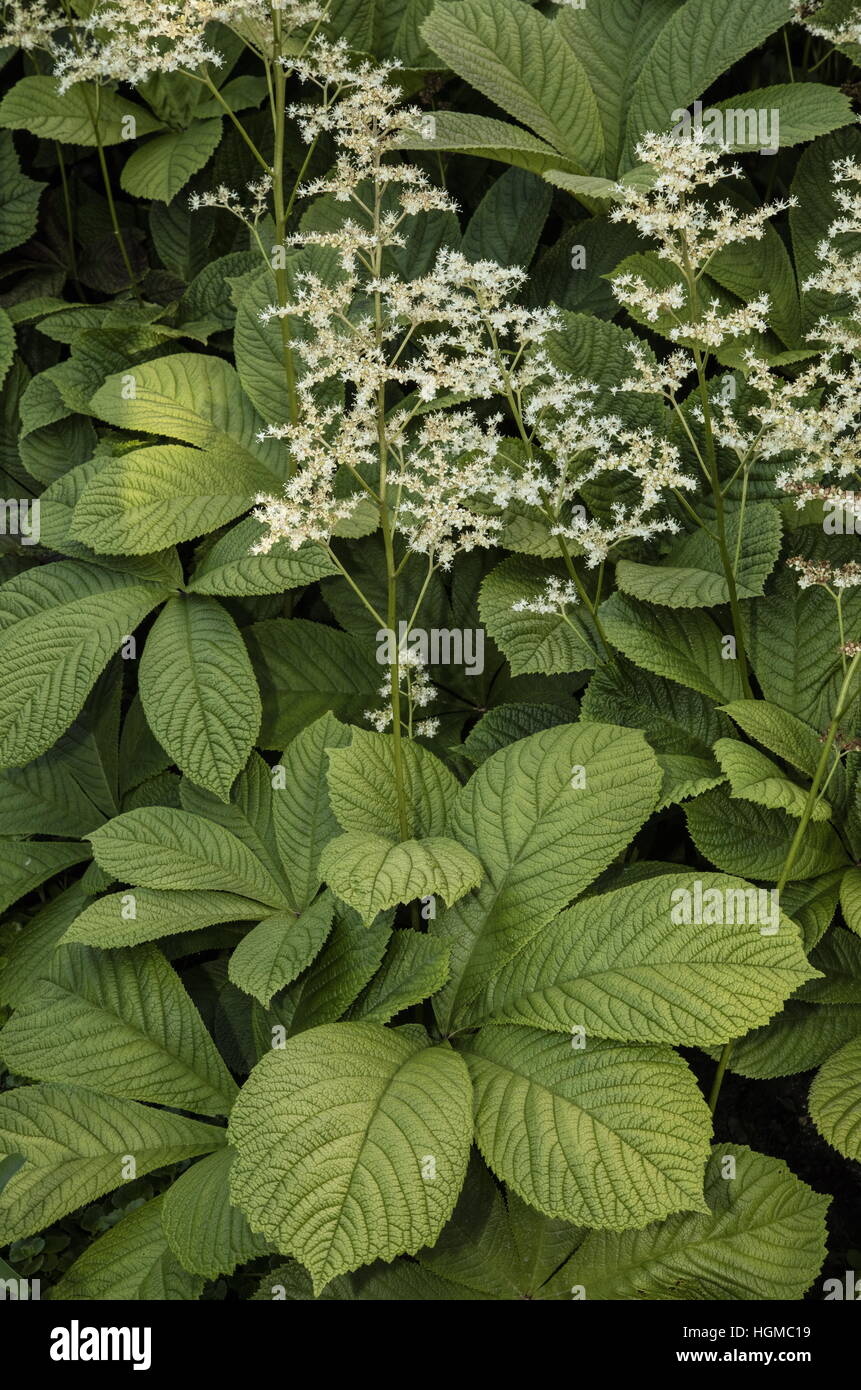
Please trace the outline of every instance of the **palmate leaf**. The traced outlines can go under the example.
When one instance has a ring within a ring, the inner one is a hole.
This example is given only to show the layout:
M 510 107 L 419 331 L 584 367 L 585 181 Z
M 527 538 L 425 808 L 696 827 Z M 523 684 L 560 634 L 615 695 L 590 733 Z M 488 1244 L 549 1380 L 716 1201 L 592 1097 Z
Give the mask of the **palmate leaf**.
M 591 1226 L 620 1230 L 637 1227 L 681 1209 L 703 1211 L 702 1172 L 709 1151 L 710 1119 L 706 1104 L 687 1065 L 672 1049 L 589 1040 L 584 1050 L 573 1050 L 569 1039 L 533 1028 L 490 1024 L 464 1044 L 463 1050 L 475 1088 L 476 1141 L 490 1166 L 522 1198 L 548 1216 Z M 529 1136 L 542 1136 L 540 1145 L 529 1143 Z
M 62 966 L 52 972 L 52 978 L 39 982 L 19 1006 L 1 1033 L 4 1058 L 24 1075 L 43 1081 L 88 1085 L 107 1095 L 157 1103 L 202 1114 L 228 1114 L 237 1090 L 179 978 L 155 946 L 146 945 L 130 950 L 103 952 L 77 946 L 64 954 Z
M 458 0 L 437 5 L 422 27 L 423 37 L 453 70 L 515 118 L 521 121 L 571 160 L 576 160 L 584 171 L 602 170 L 603 138 L 595 97 L 581 64 L 559 27 L 536 11 L 513 0 Z
M 479 889 L 433 923 L 432 933 L 452 947 L 452 977 L 434 1005 L 442 1028 L 485 1017 L 486 995 L 497 975 L 528 946 L 532 937 L 583 889 L 625 848 L 656 805 L 660 780 L 658 763 L 641 733 L 604 724 L 568 725 L 533 734 L 488 757 L 459 794 L 451 819 L 450 831 L 479 858 L 487 876 Z
M 193 1301 L 200 1297 L 204 1281 L 181 1264 L 168 1243 L 162 1222 L 165 1198 L 158 1195 L 126 1216 L 115 1226 L 88 1246 L 46 1296 L 61 1301 L 91 1300 L 150 1301 Z
M 0 1096 L 0 1152 L 22 1154 L 26 1160 L 5 1189 L 0 1217 L 0 1238 L 5 1244 L 44 1229 L 61 1217 L 122 1185 L 129 1157 L 134 1157 L 137 1175 L 216 1149 L 224 1142 L 225 1131 L 216 1126 L 76 1086 L 36 1085 L 17 1088 Z
M 229 1139 L 238 1152 L 230 1177 L 231 1199 L 244 1210 L 252 1229 L 259 1229 L 280 1249 L 295 1255 L 311 1271 L 317 1293 L 334 1277 L 378 1257 L 386 1259 L 432 1244 L 454 1207 L 465 1176 L 471 1131 L 469 1078 L 462 1060 L 446 1046 L 428 1047 L 420 1029 L 391 1030 L 367 1023 L 342 1023 L 310 1030 L 263 1058 L 247 1080 L 231 1116 Z
M 783 915 L 778 924 L 759 912 L 757 891 L 739 880 L 716 874 L 667 874 L 586 899 L 550 922 L 508 966 L 499 972 L 486 993 L 486 1017 L 567 1033 L 578 1026 L 588 1035 L 619 1040 L 702 1045 L 727 1040 L 768 1021 L 790 994 L 815 974 L 808 963 L 796 926 Z M 717 893 L 723 905 L 714 922 L 679 921 L 685 901 L 693 903 L 698 884 L 701 894 Z
M 248 759 L 260 726 L 262 706 L 253 668 L 239 629 L 224 607 L 216 600 L 198 594 L 169 599 L 149 633 L 140 666 L 140 696 L 152 733 L 179 768 L 193 781 L 227 802 L 233 782 Z
M 732 1301 L 801 1299 L 818 1273 L 825 1255 L 826 1215 L 829 1199 L 811 1190 L 780 1160 L 755 1153 L 744 1146 L 722 1143 L 716 1146 L 706 1171 L 705 1190 L 708 1212 L 683 1212 L 637 1232 L 591 1231 L 553 1282 L 557 1298 L 570 1300 L 573 1290 L 584 1290 L 586 1300 L 649 1300 Z M 727 1178 L 727 1159 L 735 1161 L 735 1176 Z
M 330 934 L 320 954 L 308 969 L 275 1001 L 266 1020 L 281 1023 L 291 1036 L 339 1020 L 373 979 L 381 965 L 392 933 L 393 912 L 383 913 L 369 926 L 364 925 L 356 912 L 348 908 L 339 908 Z M 268 1030 L 261 1037 L 260 1056 L 272 1046 L 273 1036 Z
M 243 1213 L 230 1202 L 228 1179 L 234 1156 L 233 1151 L 226 1146 L 196 1163 L 173 1183 L 165 1196 L 162 1211 L 162 1228 L 171 1251 L 185 1270 L 210 1279 L 233 1272 L 236 1267 L 270 1251 L 272 1247 L 265 1238 L 252 1232 Z

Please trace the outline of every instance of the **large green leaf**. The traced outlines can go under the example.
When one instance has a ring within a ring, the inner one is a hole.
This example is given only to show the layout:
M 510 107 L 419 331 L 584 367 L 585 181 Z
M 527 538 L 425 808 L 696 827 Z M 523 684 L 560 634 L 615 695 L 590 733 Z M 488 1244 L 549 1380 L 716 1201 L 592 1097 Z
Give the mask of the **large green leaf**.
M 79 947 L 64 953 L 62 966 L 52 972 L 52 978 L 41 981 L 19 1006 L 2 1032 L 2 1051 L 8 1063 L 24 1075 L 44 1081 L 89 1085 L 110 1096 L 153 1102 L 202 1114 L 228 1114 L 237 1090 L 179 978 L 155 946 L 149 946 L 106 952 Z
M 247 637 L 263 700 L 263 722 L 259 743 L 266 748 L 281 748 L 309 724 L 330 712 L 340 719 L 360 719 L 365 710 L 378 705 L 381 669 L 370 646 L 347 633 L 304 619 L 274 619 L 257 623 L 247 630 Z
M 393 838 L 399 837 L 398 800 L 398 779 L 392 735 L 354 728 L 349 746 L 329 747 L 329 802 L 339 825 L 346 831 L 364 831 Z M 400 778 L 407 809 L 407 835 L 417 837 L 443 835 L 458 789 L 458 783 L 446 766 L 429 750 L 414 742 L 403 742 L 400 749 Z
M 0 591 L 0 766 L 16 766 L 27 763 L 50 747 L 75 719 L 101 671 L 126 638 L 166 594 L 160 587 L 135 582 L 134 577 L 71 561 L 59 561 L 9 580 Z
M 84 146 L 113 145 L 163 128 L 148 110 L 105 85 L 77 83 L 61 94 L 56 78 L 33 74 L 22 78 L 7 93 L 0 107 L 0 125 L 10 129 L 23 129 L 43 139 Z
M 626 847 L 656 805 L 661 771 L 642 734 L 605 724 L 566 725 L 541 731 L 497 752 L 485 761 L 458 796 L 449 831 L 479 858 L 487 876 L 478 891 L 436 920 L 432 930 L 452 947 L 452 978 L 438 1001 L 438 1016 L 444 1027 L 486 1017 L 487 996 L 498 974 L 527 949 L 533 937 Z
M 189 1272 L 170 1248 L 162 1222 L 165 1198 L 159 1195 L 128 1214 L 115 1226 L 90 1244 L 48 1293 L 50 1298 L 61 1301 L 93 1300 L 166 1301 L 198 1300 L 203 1286 L 203 1278 Z
M 478 1145 L 492 1169 L 525 1200 L 549 1216 L 614 1231 L 640 1226 L 679 1210 L 704 1210 L 701 1173 L 709 1151 L 710 1115 L 693 1076 L 682 1059 L 669 1048 L 628 1045 L 590 1040 L 584 1050 L 573 1050 L 569 1040 L 537 1029 L 507 1025 L 484 1027 L 463 1049 L 475 1087 L 475 1120 Z M 529 1143 L 529 1136 L 540 1136 L 540 1142 Z
M 120 181 L 124 190 L 135 198 L 154 200 L 169 203 L 196 172 L 204 167 L 220 142 L 222 133 L 222 119 L 218 116 L 209 119 L 196 121 L 184 130 L 173 131 L 157 136 L 135 151 L 128 159 L 123 169 Z
M 622 1232 L 591 1231 L 553 1283 L 559 1298 L 570 1298 L 573 1289 L 583 1290 L 587 1300 L 640 1301 L 736 1301 L 801 1299 L 819 1271 L 825 1254 L 825 1218 L 829 1199 L 811 1190 L 782 1162 L 739 1145 L 723 1143 L 715 1147 L 706 1171 L 705 1190 L 708 1212 L 682 1212 L 641 1231 Z
M 377 1258 L 389 1259 L 433 1243 L 452 1210 L 465 1177 L 471 1132 L 469 1080 L 462 1060 L 446 1046 L 428 1047 L 419 1030 L 391 1030 L 367 1023 L 342 1023 L 310 1030 L 263 1058 L 247 1080 L 231 1116 L 229 1139 L 239 1152 L 231 1173 L 231 1197 L 245 1212 L 252 1227 L 261 1230 L 281 1249 L 298 1257 L 311 1271 L 317 1293 L 335 1276 Z
M 228 1179 L 235 1154 L 226 1146 L 196 1163 L 173 1183 L 165 1196 L 162 1214 L 163 1231 L 172 1252 L 186 1270 L 209 1279 L 231 1274 L 237 1266 L 269 1252 L 271 1247 L 265 1238 L 252 1232 L 243 1213 L 230 1202 Z
M 501 970 L 487 991 L 486 1008 L 489 1017 L 565 1033 L 582 1026 L 588 1035 L 622 1040 L 704 1045 L 728 1040 L 768 1021 L 791 992 L 813 976 L 796 927 L 785 915 L 773 923 L 770 900 L 760 912 L 759 891 L 737 879 L 692 872 L 664 875 L 586 899 L 549 923 L 506 969 Z M 696 911 L 697 891 L 711 904 L 710 914 Z
M 439 3 L 421 29 L 425 39 L 455 72 L 565 155 L 589 171 L 602 169 L 603 139 L 596 101 L 583 67 L 557 25 L 518 0 L 457 0 L 453 3 Z
M 37 224 L 39 200 L 46 184 L 22 175 L 11 132 L 0 130 L 0 211 L 0 255 L 26 241 L 34 234 Z
M 859 1083 L 859 1069 L 861 1065 L 861 1037 L 856 1037 L 845 1045 L 824 1063 L 813 1083 L 810 1093 L 810 1112 L 816 1127 L 825 1140 L 847 1158 L 857 1161 L 861 1158 L 861 1087 Z
M 215 1126 L 126 1100 L 105 1096 L 81 1087 L 57 1085 L 36 1085 L 17 1088 L 0 1095 L 0 1152 L 23 1155 L 26 1161 L 5 1188 L 0 1219 L 0 1237 L 4 1244 L 45 1229 L 63 1216 L 121 1186 L 133 1164 L 136 1176 L 218 1148 L 224 1141 L 225 1131 Z
M 219 923 L 261 919 L 268 912 L 261 902 L 227 892 L 210 891 L 206 889 L 166 890 L 136 888 L 130 903 L 128 891 L 111 893 L 96 900 L 77 916 L 64 935 L 63 941 L 95 946 L 105 950 L 136 945 L 184 931 L 193 931 Z
M 741 697 L 743 692 L 737 661 L 733 658 L 725 660 L 722 652 L 731 650 L 723 643 L 725 635 L 712 617 L 704 612 L 678 610 L 657 612 L 647 604 L 617 592 L 601 607 L 600 616 L 609 640 L 635 664 L 655 674 L 689 687 L 721 703 Z
M 617 565 L 616 576 L 619 589 L 639 599 L 676 609 L 711 607 L 729 602 L 729 592 L 717 542 L 703 531 L 695 531 L 673 547 L 662 565 L 647 565 L 623 560 Z M 737 554 L 735 573 L 738 598 L 750 598 L 762 595 L 765 581 L 777 562 L 781 538 L 780 518 L 776 509 L 766 502 L 746 507 L 741 539 L 738 538 L 738 513 L 728 517 L 727 540 L 731 553 Z
M 555 149 L 520 127 L 500 120 L 464 112 L 444 110 L 434 113 L 432 124 L 427 122 L 426 133 L 406 134 L 399 139 L 399 148 L 406 150 L 447 150 L 505 162 L 538 174 L 565 164 Z
M 249 756 L 259 729 L 262 709 L 255 676 L 245 644 L 231 616 L 217 599 L 191 594 L 169 600 L 153 626 L 146 643 L 140 667 L 140 695 L 150 728 L 164 749 L 189 778 L 227 802 L 233 782 Z
M 222 535 L 206 553 L 196 569 L 190 588 L 194 592 L 219 596 L 245 596 L 283 593 L 293 588 L 305 588 L 317 580 L 337 573 L 336 567 L 323 547 L 309 542 L 298 550 L 291 549 L 287 541 L 276 542 L 269 553 L 257 555 L 250 553 L 267 529 L 261 523 L 249 516 Z
M 724 872 L 747 878 L 775 881 L 780 878 L 798 822 L 784 811 L 765 808 L 746 800 L 736 799 L 721 788 L 704 793 L 686 806 L 689 832 L 700 853 Z M 805 880 L 845 865 L 846 855 L 835 832 L 827 823 L 811 822 L 793 861 L 792 880 Z
M 482 877 L 482 867 L 476 856 L 456 840 L 440 836 L 405 840 L 397 844 L 385 837 L 367 832 L 349 832 L 332 839 L 324 849 L 320 861 L 320 872 L 336 894 L 358 912 L 368 925 L 384 909 L 421 898 L 440 896 L 449 906 L 479 884 Z
M 263 863 L 235 836 L 219 825 L 199 815 L 171 807 L 156 806 L 131 810 L 114 819 L 90 836 L 99 865 L 119 879 L 147 888 L 162 889 L 219 889 L 278 908 L 286 905 L 283 892 Z

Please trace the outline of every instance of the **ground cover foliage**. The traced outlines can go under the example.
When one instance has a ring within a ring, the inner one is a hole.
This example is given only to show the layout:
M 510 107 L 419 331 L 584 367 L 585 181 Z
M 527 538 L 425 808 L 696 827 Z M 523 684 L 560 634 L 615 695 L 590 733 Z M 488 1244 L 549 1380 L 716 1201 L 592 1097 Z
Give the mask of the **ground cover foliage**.
M 861 1145 L 861 445 L 861 10 L 847 0 L 631 0 L 531 5 L 525 0 L 185 0 L 18 0 L 3 7 L 0 125 L 0 502 L 0 1275 L 59 1300 L 744 1300 L 855 1297 Z

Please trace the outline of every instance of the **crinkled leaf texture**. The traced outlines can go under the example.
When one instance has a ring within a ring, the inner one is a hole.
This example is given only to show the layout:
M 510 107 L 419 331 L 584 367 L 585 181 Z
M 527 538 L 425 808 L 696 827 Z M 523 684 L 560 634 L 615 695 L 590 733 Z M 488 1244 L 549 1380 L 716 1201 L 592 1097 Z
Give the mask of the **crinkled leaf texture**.
M 311 1029 L 265 1056 L 245 1084 L 231 1116 L 229 1139 L 238 1152 L 230 1177 L 231 1198 L 244 1211 L 253 1230 L 261 1231 L 280 1249 L 297 1257 L 311 1272 L 317 1293 L 334 1277 L 377 1258 L 389 1259 L 433 1243 L 453 1209 L 465 1176 L 471 1137 L 470 1081 L 462 1059 L 447 1046 L 429 1047 L 420 1029 L 394 1030 L 367 1023 L 343 1023 Z

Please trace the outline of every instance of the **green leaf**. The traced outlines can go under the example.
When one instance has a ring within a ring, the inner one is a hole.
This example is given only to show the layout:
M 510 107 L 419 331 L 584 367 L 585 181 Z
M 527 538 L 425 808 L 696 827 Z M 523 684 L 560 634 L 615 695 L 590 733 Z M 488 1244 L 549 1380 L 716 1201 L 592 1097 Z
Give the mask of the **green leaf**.
M 840 892 L 840 904 L 847 927 L 861 937 L 861 869 L 851 867 L 844 875 L 841 881 Z
M 788 711 L 766 700 L 738 700 L 724 706 L 724 711 L 748 736 L 809 777 L 814 778 L 822 749 L 817 731 Z M 831 784 L 840 785 L 842 779 L 836 775 Z
M 72 723 L 108 660 L 165 594 L 158 586 L 135 583 L 133 577 L 72 561 L 58 561 L 6 582 L 0 590 L 0 766 L 19 766 L 44 753 Z
M 265 918 L 245 936 L 232 953 L 229 964 L 229 979 L 239 988 L 255 997 L 264 1007 L 268 1006 L 273 996 L 297 977 L 317 956 L 330 932 L 334 913 L 334 903 L 330 894 L 323 893 L 298 916 L 291 913 L 280 913 Z
M 103 85 L 76 83 L 61 95 L 56 78 L 40 75 L 23 77 L 6 95 L 0 107 L 0 125 L 9 129 L 23 129 L 45 140 L 84 146 L 114 145 L 164 128 L 146 108 L 128 100 L 123 94 Z
M 166 436 L 197 446 L 233 468 L 240 466 L 247 472 L 264 465 L 277 477 L 284 475 L 283 453 L 270 441 L 260 441 L 257 437 L 264 424 L 243 394 L 236 372 L 224 359 L 199 353 L 180 353 L 137 364 L 129 370 L 108 377 L 90 401 L 94 414 L 122 429 Z
M 349 744 L 351 733 L 330 713 L 326 713 L 296 736 L 284 753 L 273 771 L 276 778 L 273 787 L 273 829 L 280 857 L 287 870 L 294 906 L 300 911 L 311 903 L 320 885 L 319 860 L 325 845 L 339 833 L 340 828 L 330 806 L 327 778 L 330 750 Z
M 811 1116 L 821 1136 L 845 1157 L 857 1161 L 861 1158 L 861 1094 L 858 1080 L 861 1063 L 861 1036 L 847 1043 L 823 1064 L 811 1087 L 809 1102 Z
M 732 798 L 721 788 L 703 794 L 686 806 L 688 829 L 699 851 L 722 871 L 752 879 L 779 880 L 798 823 L 781 810 L 767 809 L 749 802 Z M 846 861 L 846 855 L 835 832 L 828 824 L 810 823 L 796 855 L 792 870 L 792 880 L 808 879 L 842 866 Z
M 263 748 L 281 748 L 307 726 L 329 712 L 343 720 L 359 719 L 367 708 L 376 706 L 379 702 L 380 668 L 367 644 L 348 634 L 305 619 L 275 619 L 254 624 L 246 633 L 263 700 L 263 723 L 259 742 Z
M 426 123 L 426 133 L 400 136 L 398 147 L 404 150 L 446 150 L 504 162 L 539 174 L 564 162 L 555 149 L 516 125 L 472 113 L 442 110 L 434 113 L 432 123 Z
M 136 888 L 131 902 L 129 892 L 116 892 L 97 899 L 75 918 L 63 937 L 65 943 L 75 942 L 107 950 L 136 945 L 180 932 L 193 931 L 220 923 L 260 919 L 267 911 L 260 902 L 231 893 L 206 890 L 166 890 Z
M 469 221 L 463 236 L 462 252 L 470 261 L 491 260 L 503 265 L 528 267 L 539 242 L 552 200 L 552 190 L 534 174 L 514 167 L 505 172 L 492 184 Z
M 432 932 L 452 947 L 452 978 L 437 1002 L 441 1027 L 478 1021 L 486 1015 L 486 999 L 498 974 L 509 966 L 553 917 L 585 888 L 627 846 L 655 806 L 660 780 L 658 765 L 642 734 L 605 724 L 565 725 L 531 735 L 489 757 L 458 795 L 449 830 L 478 857 L 487 875 L 478 892 L 436 920 Z
M 218 596 L 247 596 L 283 593 L 291 589 L 308 587 L 319 579 L 338 573 L 336 567 L 323 547 L 310 543 L 294 551 L 286 541 L 277 542 L 267 554 L 255 555 L 250 552 L 266 531 L 262 523 L 249 516 L 220 537 L 208 551 L 197 567 L 189 588 L 194 592 Z
M 12 135 L 6 131 L 0 131 L 0 218 L 0 255 L 28 240 L 36 230 L 39 200 L 46 183 L 34 180 L 21 173 Z
M 335 924 L 321 953 L 300 979 L 289 986 L 268 1017 L 281 1022 L 293 1034 L 338 1020 L 373 978 L 380 966 L 391 934 L 392 913 L 383 914 L 369 927 L 363 925 L 357 913 L 347 907 L 336 911 Z M 266 1048 L 272 1047 L 272 1034 L 265 1041 Z
M 399 837 L 398 786 L 393 736 L 355 728 L 349 746 L 331 747 L 329 751 L 329 802 L 338 823 L 344 831 L 366 832 L 395 839 Z M 444 834 L 448 817 L 458 791 L 458 783 L 446 766 L 429 750 L 414 742 L 403 741 L 400 751 L 400 776 L 407 812 L 406 834 L 410 837 L 439 836 Z
M 534 601 L 541 597 L 549 579 L 564 577 L 561 565 L 549 565 L 531 557 L 513 555 L 502 561 L 482 582 L 479 600 L 479 613 L 488 633 L 507 657 L 513 675 L 532 673 L 556 674 L 591 668 L 595 663 L 595 653 L 587 638 L 576 605 L 569 605 L 569 616 L 529 611 L 516 611 L 514 605 L 521 600 Z
M 604 137 L 607 170 L 611 175 L 616 173 L 622 151 L 626 114 L 633 87 L 659 31 L 677 7 L 677 0 L 602 0 L 599 5 L 584 4 L 581 8 L 561 8 L 556 23 L 585 70 L 596 98 Z
M 645 131 L 665 131 L 672 125 L 674 112 L 686 108 L 699 97 L 729 68 L 792 18 L 789 0 L 760 0 L 754 10 L 743 0 L 688 0 L 669 19 L 659 33 L 643 65 L 633 91 L 627 125 L 628 152 Z
M 688 1065 L 671 1049 L 591 1040 L 585 1050 L 575 1052 L 567 1039 L 532 1028 L 504 1025 L 485 1027 L 463 1049 L 475 1088 L 476 1141 L 490 1166 L 522 1198 L 548 1216 L 614 1231 L 637 1227 L 681 1209 L 703 1210 L 702 1173 L 709 1149 L 710 1116 Z M 541 1135 L 541 1144 L 524 1144 L 524 1135 Z
M 320 858 L 320 871 L 334 892 L 357 911 L 368 926 L 380 911 L 418 898 L 439 895 L 449 905 L 478 885 L 482 877 L 481 865 L 474 855 L 455 840 L 439 836 L 419 840 L 409 839 L 397 844 L 381 836 L 363 832 L 350 832 L 337 837 L 328 843 Z
M 469 732 L 459 751 L 477 766 L 492 754 L 530 734 L 568 722 L 571 714 L 561 707 L 548 704 L 524 704 L 501 704 L 482 716 Z
M 752 152 L 775 145 L 784 148 L 809 141 L 852 123 L 854 118 L 850 98 L 837 88 L 816 82 L 799 82 L 789 85 L 778 85 L 755 89 L 717 103 L 715 109 L 722 113 L 739 112 L 733 124 L 724 119 L 724 138 L 734 152 Z M 761 112 L 766 114 L 765 130 L 770 138 L 762 142 Z
M 808 791 L 786 778 L 776 763 L 754 748 L 734 739 L 719 739 L 714 746 L 714 751 L 730 783 L 731 795 L 774 810 L 781 810 L 798 819 L 804 814 L 808 798 Z M 831 815 L 831 808 L 827 801 L 818 800 L 811 815 L 814 821 L 828 821 Z
M 126 1216 L 116 1225 L 89 1245 L 50 1291 L 49 1298 L 61 1301 L 198 1301 L 204 1280 L 187 1270 L 169 1247 L 163 1224 L 165 1196 L 157 1196 Z
M 238 1091 L 178 977 L 156 947 L 150 945 L 107 953 L 78 946 L 64 955 L 62 968 L 52 980 L 43 980 L 17 1009 L 2 1031 L 2 1050 L 7 1063 L 24 1075 L 44 1081 L 88 1085 L 107 1095 L 156 1103 L 202 1114 L 227 1115 Z
M 433 1243 L 452 1211 L 466 1173 L 471 1129 L 469 1080 L 462 1060 L 446 1046 L 428 1047 L 413 1031 L 391 1030 L 367 1023 L 341 1023 L 304 1033 L 262 1059 L 247 1081 L 231 1116 L 229 1139 L 239 1152 L 231 1174 L 231 1195 L 255 1226 L 281 1249 L 295 1255 L 311 1271 L 316 1294 L 334 1277 L 377 1258 L 389 1259 Z
M 723 778 L 712 751 L 715 740 L 731 731 L 731 726 L 706 697 L 684 686 L 623 663 L 604 665 L 591 678 L 582 702 L 581 722 L 611 720 L 626 727 L 642 729 L 664 773 L 658 810 L 717 785 Z
M 726 1041 L 768 1021 L 791 993 L 812 976 L 796 926 L 784 915 L 774 923 L 770 901 L 763 912 L 758 890 L 736 879 L 689 873 L 664 875 L 586 899 L 549 923 L 507 969 L 500 972 L 488 992 L 486 1009 L 490 1018 L 566 1033 L 580 1026 L 588 1035 L 621 1040 L 700 1045 Z M 696 914 L 697 891 L 710 910 Z
M 74 1086 L 34 1085 L 19 1087 L 0 1096 L 0 1152 L 23 1154 L 26 1162 L 5 1188 L 0 1233 L 4 1244 L 45 1229 L 60 1218 L 122 1185 L 129 1157 L 134 1157 L 137 1176 L 217 1148 L 224 1141 L 225 1131 L 216 1126 Z
M 508 113 L 533 129 L 537 135 L 588 171 L 602 168 L 603 140 L 597 105 L 585 71 L 557 25 L 518 0 L 458 0 L 454 3 L 438 4 L 422 28 L 424 38 L 449 67 Z
M 0 386 L 3 383 L 13 362 L 16 348 L 16 339 L 14 326 L 8 314 L 5 310 L 0 309 Z
M 660 565 L 646 565 L 623 560 L 617 565 L 616 576 L 619 589 L 639 599 L 671 608 L 711 607 L 729 602 L 729 592 L 717 542 L 699 529 L 673 546 L 665 562 Z M 744 514 L 744 525 L 736 570 L 737 596 L 742 599 L 756 597 L 763 593 L 765 581 L 777 562 L 781 539 L 780 517 L 776 509 L 768 503 L 749 504 Z M 736 554 L 738 514 L 733 512 L 727 519 L 727 539 L 731 554 Z
M 351 1007 L 348 1014 L 349 1019 L 382 1024 L 387 1023 L 403 1010 L 426 999 L 443 986 L 448 974 L 449 949 L 441 943 L 414 930 L 404 929 L 393 933 L 383 964 L 373 980 Z
M 163 1231 L 172 1252 L 183 1268 L 208 1279 L 231 1274 L 237 1267 L 271 1251 L 271 1246 L 265 1238 L 252 1232 L 242 1212 L 231 1204 L 228 1181 L 234 1155 L 231 1149 L 225 1147 L 195 1163 L 172 1184 L 165 1196 L 162 1214 Z
M 117 817 L 90 836 L 98 864 L 118 878 L 145 888 L 222 890 L 278 908 L 285 906 L 283 892 L 260 860 L 235 836 L 217 824 L 199 815 L 168 807 L 149 807 L 130 811 Z
M 215 530 L 250 507 L 260 489 L 277 485 L 271 473 L 256 461 L 240 457 L 231 460 L 196 449 L 177 445 L 158 445 L 137 449 L 107 461 L 88 482 L 76 503 L 70 536 L 101 553 L 148 554 Z
M 753 1031 L 735 1043 L 729 1065 L 731 1070 L 739 1075 L 757 1080 L 767 1080 L 812 1070 L 822 1064 L 846 1042 L 861 1035 L 861 1006 L 830 1006 L 826 1008 L 791 999 L 782 1012 L 764 1027 Z
M 205 166 L 220 142 L 222 133 L 221 115 L 209 119 L 196 121 L 184 130 L 173 131 L 157 136 L 136 150 L 128 159 L 123 169 L 120 180 L 123 190 L 135 198 L 152 199 L 168 204 L 187 183 L 191 177 Z
M 140 667 L 140 695 L 151 730 L 172 759 L 190 779 L 227 802 L 233 782 L 251 753 L 260 725 L 262 707 L 254 673 L 245 644 L 232 618 L 217 600 L 199 595 L 187 595 L 169 600 L 148 635 Z
M 677 682 L 722 703 L 742 697 L 742 689 L 737 660 L 723 658 L 724 636 L 716 622 L 704 612 L 672 611 L 656 612 L 646 604 L 617 593 L 601 606 L 600 617 L 608 638 L 629 660 L 655 674 Z
M 17 900 L 31 892 L 55 874 L 88 858 L 86 847 L 70 842 L 3 839 L 2 844 L 3 853 L 0 862 L 0 912 L 4 911 Z
M 570 1298 L 571 1288 L 581 1287 L 589 1301 L 723 1301 L 800 1300 L 815 1278 L 825 1257 L 826 1215 L 829 1199 L 808 1188 L 783 1162 L 738 1145 L 723 1143 L 715 1147 L 706 1171 L 705 1190 L 708 1212 L 684 1212 L 634 1233 L 591 1232 L 553 1282 L 560 1298 Z M 735 1161 L 735 1177 L 726 1178 L 727 1158 Z

